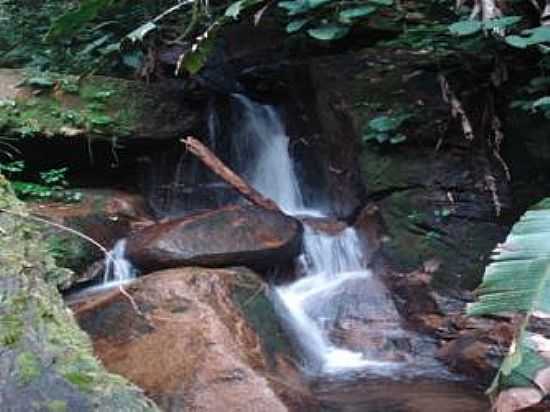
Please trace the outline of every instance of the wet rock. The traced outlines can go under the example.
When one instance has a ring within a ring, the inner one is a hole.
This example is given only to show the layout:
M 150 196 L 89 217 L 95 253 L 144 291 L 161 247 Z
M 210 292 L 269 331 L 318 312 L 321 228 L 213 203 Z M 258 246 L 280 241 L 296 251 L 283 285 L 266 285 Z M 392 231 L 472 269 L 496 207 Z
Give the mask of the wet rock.
M 147 227 L 128 238 L 127 254 L 130 260 L 140 268 L 145 270 L 196 265 L 211 267 L 220 267 L 241 265 L 258 268 L 267 268 L 288 262 L 300 253 L 302 228 L 300 222 L 280 213 L 251 206 L 232 205 L 222 208 Z
M 141 196 L 115 190 L 97 190 L 87 189 L 80 191 L 82 195 L 82 201 L 75 203 L 47 202 L 36 202 L 29 205 L 32 212 L 37 215 L 59 224 L 76 230 L 93 239 L 107 249 L 111 249 L 116 241 L 127 236 L 134 229 L 151 223 Z M 61 286 L 65 289 L 79 282 L 90 280 L 86 273 L 96 274 L 102 271 L 88 271 L 90 265 L 103 258 L 103 252 L 90 242 L 72 233 L 53 227 L 45 226 L 45 240 L 54 252 L 59 265 L 75 271 L 75 276 L 71 282 Z
M 112 412 L 128 410 L 139 412 L 153 412 L 159 410 L 139 389 L 120 377 L 108 373 L 93 355 L 91 343 L 86 334 L 80 330 L 72 315 L 64 305 L 56 287 L 66 274 L 64 269 L 58 267 L 42 239 L 41 227 L 2 211 L 0 215 L 0 351 L 0 410 L 7 412 L 49 411 L 83 412 L 101 411 Z M 0 175 L 0 207 L 17 214 L 24 214 L 27 210 L 15 198 L 9 190 L 5 180 Z
M 515 329 L 514 324 L 503 319 L 473 318 L 468 318 L 464 316 L 458 316 L 447 324 L 448 330 L 455 330 L 455 335 L 443 343 L 438 353 L 438 357 L 446 363 L 451 369 L 488 384 L 492 380 L 509 348 L 513 338 Z
M 73 306 L 80 324 L 92 336 L 96 353 L 109 370 L 121 374 L 141 387 L 166 411 L 192 410 L 197 411 L 237 411 L 251 408 L 268 411 L 287 411 L 286 407 L 278 397 L 270 382 L 272 378 L 267 375 L 268 361 L 263 352 L 261 342 L 232 298 L 232 290 L 239 285 L 256 289 L 259 283 L 256 274 L 244 269 L 222 269 L 184 268 L 155 273 L 143 277 L 126 287 L 127 294 L 115 291 Z

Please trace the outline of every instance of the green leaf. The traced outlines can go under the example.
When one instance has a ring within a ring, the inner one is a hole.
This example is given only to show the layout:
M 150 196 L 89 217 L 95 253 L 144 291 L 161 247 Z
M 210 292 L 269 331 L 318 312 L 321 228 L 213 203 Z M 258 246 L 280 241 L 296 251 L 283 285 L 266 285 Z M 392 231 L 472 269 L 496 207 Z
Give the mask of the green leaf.
M 335 1 L 333 0 L 306 0 L 306 7 L 308 7 L 308 9 L 314 9 L 319 7 L 323 5 Z
M 361 7 L 353 8 L 344 10 L 339 13 L 339 19 L 341 22 L 348 23 L 352 21 L 353 19 L 367 16 L 375 12 L 377 8 L 373 6 L 363 6 Z
M 142 25 L 125 36 L 123 43 L 124 46 L 126 42 L 132 44 L 130 45 L 137 44 L 141 44 L 144 40 L 147 35 L 158 28 L 156 24 L 150 21 Z
M 286 27 L 287 34 L 288 33 L 294 33 L 298 31 L 304 27 L 309 21 L 309 19 L 297 19 L 290 21 Z
M 398 129 L 402 124 L 406 120 L 413 116 L 409 114 L 402 114 L 404 115 L 392 116 L 380 116 L 373 119 L 369 122 L 368 127 L 373 130 L 379 132 L 385 132 L 394 131 Z
M 393 5 L 393 0 L 368 0 L 368 3 L 380 6 L 389 6 Z
M 293 1 L 279 1 L 278 6 L 286 10 L 287 10 L 288 15 L 291 16 L 307 12 L 309 10 L 309 6 L 307 2 L 304 0 L 297 0 Z
M 212 27 L 196 38 L 196 41 L 190 49 L 180 56 L 178 63 L 177 72 L 180 73 L 184 68 L 189 74 L 193 75 L 197 73 L 202 69 L 215 45 L 217 31 L 216 27 Z
M 513 47 L 524 49 L 530 45 L 529 39 L 527 38 L 516 35 L 505 36 L 505 42 L 509 45 Z
M 240 0 L 233 3 L 227 8 L 225 12 L 225 16 L 235 19 L 238 19 L 240 13 L 250 7 L 262 2 L 262 0 Z
M 342 38 L 348 34 L 349 28 L 344 26 L 336 25 L 327 25 L 312 29 L 310 29 L 307 31 L 310 36 L 316 39 L 324 41 L 336 40 Z
M 527 36 L 522 36 L 512 35 L 505 38 L 506 43 L 513 47 L 520 48 L 525 48 L 530 46 L 548 42 L 550 42 L 550 27 L 543 26 L 523 31 L 522 34 Z
M 482 27 L 482 23 L 478 21 L 474 20 L 465 20 L 461 21 L 451 24 L 449 27 L 450 32 L 455 35 L 462 36 L 470 35 L 481 31 Z
M 533 388 L 540 396 L 532 397 L 527 404 L 522 404 L 521 409 L 538 402 L 544 395 L 548 394 L 548 385 L 545 377 L 550 371 L 550 359 L 548 352 L 550 340 L 543 335 L 528 331 L 526 327 L 530 317 L 549 318 L 550 311 L 550 198 L 546 198 L 526 212 L 512 228 L 504 244 L 498 245 L 493 254 L 491 263 L 486 267 L 482 283 L 477 290 L 478 301 L 467 306 L 467 314 L 475 316 L 511 314 L 519 314 L 524 316 L 526 321 L 520 323 L 515 339 L 491 386 L 491 390 L 501 392 L 496 402 L 496 410 L 500 410 L 498 406 L 500 398 L 503 403 L 507 397 L 513 397 L 517 392 L 517 388 Z
M 98 126 L 106 126 L 113 123 L 113 120 L 110 116 L 101 114 L 94 114 L 89 116 L 89 118 L 92 124 Z
M 550 107 L 550 96 L 545 96 L 541 98 L 540 98 L 533 102 L 532 107 L 533 109 L 542 108 L 546 108 Z

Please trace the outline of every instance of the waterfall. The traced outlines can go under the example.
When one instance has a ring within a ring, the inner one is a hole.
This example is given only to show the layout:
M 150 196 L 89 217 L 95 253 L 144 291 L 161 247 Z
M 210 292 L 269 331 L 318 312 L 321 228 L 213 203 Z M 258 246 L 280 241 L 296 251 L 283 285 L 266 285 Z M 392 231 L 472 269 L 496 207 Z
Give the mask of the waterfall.
M 255 189 L 265 196 L 275 201 L 284 212 L 292 215 L 304 213 L 304 203 L 292 161 L 289 154 L 289 139 L 285 132 L 282 121 L 273 107 L 256 103 L 242 95 L 234 94 L 234 98 L 243 109 L 236 111 L 243 116 L 236 122 L 232 137 L 234 158 L 237 169 L 244 175 Z
M 292 283 L 274 288 L 272 295 L 277 310 L 304 357 L 307 369 L 313 373 L 329 373 L 358 368 L 375 369 L 386 373 L 401 365 L 402 360 L 386 359 L 382 350 L 352 350 L 340 345 L 332 335 L 338 327 L 345 327 L 344 319 L 348 316 L 351 320 L 359 309 L 364 324 L 373 323 L 382 330 L 370 330 L 369 336 L 387 333 L 389 339 L 398 339 L 406 334 L 400 326 L 400 318 L 387 289 L 368 269 L 362 245 L 355 230 L 350 227 L 335 235 L 331 235 L 317 231 L 306 224 L 304 232 L 303 252 L 296 263 L 303 276 Z M 324 216 L 320 211 L 305 205 L 300 186 L 289 151 L 289 140 L 280 117 L 273 107 L 256 103 L 241 95 L 233 95 L 242 109 L 233 136 L 233 167 L 237 168 L 259 192 L 272 199 L 288 214 L 299 216 Z
M 126 239 L 120 239 L 115 244 L 109 255 L 105 257 L 105 269 L 102 287 L 107 287 L 125 283 L 135 278 L 137 274 L 137 270 L 126 257 Z

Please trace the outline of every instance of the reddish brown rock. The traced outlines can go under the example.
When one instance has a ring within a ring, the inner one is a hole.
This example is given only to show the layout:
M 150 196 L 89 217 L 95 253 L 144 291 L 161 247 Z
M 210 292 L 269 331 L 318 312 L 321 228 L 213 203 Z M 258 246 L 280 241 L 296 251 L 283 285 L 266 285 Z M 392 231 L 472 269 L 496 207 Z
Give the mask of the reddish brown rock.
M 243 411 L 254 410 L 275 412 L 288 410 L 276 393 L 286 393 L 285 397 L 300 403 L 300 396 L 291 395 L 285 386 L 286 378 L 269 374 L 260 340 L 232 300 L 231 290 L 238 283 L 258 281 L 255 274 L 244 269 L 221 269 L 186 268 L 165 271 L 143 277 L 126 287 L 127 294 L 116 290 L 73 306 L 80 324 L 92 337 L 96 353 L 108 370 L 124 376 L 142 388 L 165 411 Z
M 232 205 L 226 207 L 147 227 L 129 238 L 127 253 L 131 261 L 143 270 L 150 270 L 193 265 L 210 267 L 245 266 L 256 268 L 266 268 L 288 262 L 300 253 L 302 229 L 300 222 L 281 213 L 252 206 Z

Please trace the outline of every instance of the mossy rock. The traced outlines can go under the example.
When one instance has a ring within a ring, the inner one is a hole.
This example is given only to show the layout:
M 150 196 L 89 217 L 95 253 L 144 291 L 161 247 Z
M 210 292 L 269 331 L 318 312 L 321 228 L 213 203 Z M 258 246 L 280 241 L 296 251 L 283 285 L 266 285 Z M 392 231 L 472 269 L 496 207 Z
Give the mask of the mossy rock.
M 15 137 L 52 137 L 108 139 L 148 139 L 157 140 L 180 137 L 194 128 L 200 120 L 200 111 L 182 101 L 181 90 L 173 86 L 169 88 L 145 83 L 99 76 L 80 78 L 73 76 L 40 73 L 35 76 L 16 69 L 0 69 L 0 128 L 4 135 Z
M 140 390 L 120 377 L 106 372 L 94 356 L 91 343 L 87 335 L 79 329 L 71 313 L 65 306 L 55 284 L 46 280 L 60 278 L 65 270 L 58 267 L 43 241 L 40 232 L 43 228 L 37 226 L 27 219 L 25 206 L 15 198 L 5 179 L 0 176 L 0 253 L 0 379 L 0 404 L 11 412 L 44 411 L 54 412 L 63 411 L 157 411 L 156 406 L 142 394 Z

